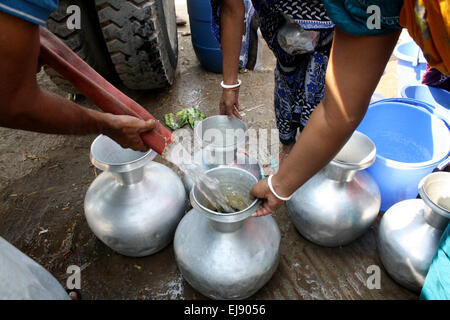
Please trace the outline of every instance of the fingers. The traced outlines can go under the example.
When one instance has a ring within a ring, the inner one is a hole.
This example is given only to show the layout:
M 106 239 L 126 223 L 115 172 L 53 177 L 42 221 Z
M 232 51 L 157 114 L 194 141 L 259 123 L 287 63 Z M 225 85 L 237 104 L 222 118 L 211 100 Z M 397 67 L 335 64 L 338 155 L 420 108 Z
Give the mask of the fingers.
M 219 108 L 221 116 L 222 115 L 226 115 L 227 113 L 227 109 L 223 101 L 222 100 L 219 104 Z
M 258 183 L 254 185 L 252 189 L 250 191 L 250 196 L 256 198 L 261 198 L 261 199 L 265 198 L 265 196 L 264 191 L 260 191 L 262 190 L 261 187 L 265 185 L 265 180 L 267 179 L 263 179 L 263 180 L 258 181 Z
M 143 121 L 141 120 L 142 125 L 137 130 L 138 133 L 142 133 L 155 129 L 157 125 L 157 121 L 155 120 L 151 120 Z
M 243 110 L 242 109 L 238 101 L 238 96 L 239 92 L 238 91 L 230 90 L 224 90 L 222 94 L 222 97 L 219 105 L 220 113 L 220 114 L 225 115 L 227 115 L 230 120 L 233 116 L 234 116 L 242 120 L 242 116 L 238 112 Z
M 158 124 L 159 123 L 155 120 L 151 119 L 146 121 L 146 125 L 148 130 L 152 130 L 156 128 Z
M 235 108 L 232 112 L 232 114 L 234 114 L 238 119 L 242 120 L 242 117 L 236 109 Z
M 268 205 L 266 201 L 258 208 L 258 210 L 254 213 L 251 215 L 254 217 L 258 217 L 267 215 L 273 212 Z
M 254 185 L 250 192 L 250 196 L 252 199 L 256 198 L 263 199 L 263 203 L 252 216 L 255 217 L 264 216 L 271 213 L 275 212 L 284 202 L 274 197 L 269 188 L 267 183 L 267 179 L 262 179 L 258 183 Z
M 236 101 L 236 104 L 235 104 L 238 111 L 242 111 L 242 109 L 238 101 Z
M 143 152 L 147 152 L 150 148 L 146 145 L 144 143 L 140 143 L 142 144 L 139 144 L 138 151 Z
M 116 140 L 124 149 L 129 148 L 133 150 L 142 152 L 146 152 L 150 149 L 143 141 L 138 134 L 134 137 L 126 137 L 122 137 Z
M 144 142 L 141 137 L 141 134 L 155 129 L 159 123 L 153 119 L 145 121 L 132 116 L 122 115 L 118 115 L 113 118 L 114 125 L 113 129 L 110 133 L 109 136 L 118 143 L 124 148 L 129 148 L 135 150 L 135 151 L 146 152 L 150 149 Z

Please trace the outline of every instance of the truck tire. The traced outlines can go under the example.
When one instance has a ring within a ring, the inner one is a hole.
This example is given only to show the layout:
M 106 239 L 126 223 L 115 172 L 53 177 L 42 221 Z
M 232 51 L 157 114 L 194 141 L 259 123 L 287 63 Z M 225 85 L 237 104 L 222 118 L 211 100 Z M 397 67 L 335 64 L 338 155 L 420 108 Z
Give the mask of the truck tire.
M 112 82 L 117 82 L 118 78 L 114 71 L 114 68 L 109 58 L 109 54 L 103 41 L 97 41 L 103 37 L 99 25 L 94 3 L 90 1 L 76 0 L 60 0 L 58 9 L 51 15 L 47 22 L 47 28 L 62 40 L 86 62 L 105 78 Z M 46 72 L 57 86 L 65 92 L 74 94 L 77 93 L 76 89 L 67 81 L 52 69 L 48 67 L 44 67 Z M 67 27 L 67 19 L 72 15 L 67 12 L 67 7 L 71 5 L 75 5 L 79 6 L 81 13 L 81 29 L 74 29 L 72 30 Z
M 85 61 L 106 79 L 113 83 L 121 82 L 130 89 L 153 89 L 167 87 L 173 83 L 175 76 L 178 57 L 178 43 L 174 0 L 112 0 L 108 1 L 100 0 L 93 1 L 73 0 L 60 0 L 58 10 L 53 13 L 47 23 L 47 27 L 62 40 Z M 78 5 L 81 10 L 81 29 L 70 30 L 67 26 L 67 19 L 72 15 L 66 12 L 69 5 Z M 71 85 L 52 69 L 45 67 L 46 72 L 57 86 L 68 93 L 78 93 Z
M 151 89 L 167 87 L 174 82 L 178 56 L 178 44 L 176 20 L 174 0 L 96 0 L 95 4 L 100 25 L 109 55 L 116 72 L 125 86 L 131 89 Z

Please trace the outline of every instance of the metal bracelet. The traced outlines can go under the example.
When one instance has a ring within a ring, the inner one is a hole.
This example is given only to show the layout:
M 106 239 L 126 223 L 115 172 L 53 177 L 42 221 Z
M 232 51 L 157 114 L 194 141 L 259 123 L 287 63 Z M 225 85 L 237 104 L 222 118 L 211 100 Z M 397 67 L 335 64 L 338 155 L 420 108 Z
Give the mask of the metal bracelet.
M 221 87 L 225 89 L 234 89 L 240 87 L 241 83 L 242 83 L 241 80 L 238 79 L 238 83 L 237 84 L 229 85 L 224 84 L 223 80 L 222 82 L 221 80 Z
M 274 190 L 271 180 L 273 176 L 274 175 L 270 175 L 268 178 L 268 185 L 270 190 L 273 194 L 276 197 L 280 200 L 285 201 L 287 201 L 291 199 L 293 195 L 293 193 L 291 196 L 287 197 L 282 197 L 277 194 Z

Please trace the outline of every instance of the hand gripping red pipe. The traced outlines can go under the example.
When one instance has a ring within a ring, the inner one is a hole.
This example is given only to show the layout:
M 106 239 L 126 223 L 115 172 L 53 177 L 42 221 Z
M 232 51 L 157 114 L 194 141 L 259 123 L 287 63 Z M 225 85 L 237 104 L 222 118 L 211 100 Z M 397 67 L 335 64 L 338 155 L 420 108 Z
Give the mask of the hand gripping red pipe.
M 144 120 L 155 119 L 150 113 L 137 103 L 117 89 L 86 63 L 58 38 L 45 28 L 40 27 L 40 53 L 39 58 L 41 64 L 45 64 L 52 68 L 73 85 L 76 89 L 90 100 L 101 109 L 106 112 L 118 115 L 129 115 L 137 117 Z M 148 146 L 160 154 L 164 151 L 166 145 L 172 143 L 174 138 L 168 129 L 158 122 L 158 126 L 152 131 L 142 134 L 141 137 Z

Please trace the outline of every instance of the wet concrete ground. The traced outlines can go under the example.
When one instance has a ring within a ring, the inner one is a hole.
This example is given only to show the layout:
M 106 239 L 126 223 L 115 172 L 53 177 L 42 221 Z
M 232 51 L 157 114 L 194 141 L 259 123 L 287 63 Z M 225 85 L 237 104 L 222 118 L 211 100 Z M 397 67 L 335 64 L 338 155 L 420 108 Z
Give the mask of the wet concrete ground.
M 89 147 L 95 136 L 76 137 L 72 136 L 47 135 L 0 128 L 0 235 L 48 269 L 65 287 L 67 267 L 74 264 L 81 267 L 82 289 L 84 299 L 201 299 L 205 298 L 184 281 L 176 266 L 172 244 L 155 255 L 142 258 L 130 258 L 119 255 L 101 243 L 90 230 L 84 217 L 83 202 L 87 188 L 99 172 L 89 164 Z M 347 246 L 339 248 L 324 248 L 313 244 L 302 237 L 287 217 L 286 207 L 282 206 L 274 215 L 282 234 L 280 265 L 272 278 L 252 299 L 416 299 L 417 295 L 397 285 L 384 271 L 377 254 L 375 237 L 378 221 L 364 236 Z M 221 89 L 219 85 L 221 75 L 207 72 L 201 68 L 192 48 L 188 25 L 179 29 L 179 49 L 178 76 L 172 88 L 155 92 L 125 92 L 144 106 L 161 121 L 165 113 L 174 112 L 184 107 L 199 107 L 207 116 L 217 114 Z M 273 105 L 273 68 L 276 61 L 265 46 L 262 71 L 239 74 L 243 82 L 239 101 L 244 108 L 243 118 L 250 128 L 275 128 Z M 386 97 L 394 97 L 397 91 L 395 70 L 397 61 L 392 57 L 377 91 Z M 369 276 L 366 269 L 373 264 L 381 267 L 381 289 L 367 289 L 366 282 Z M 42 72 L 39 76 L 39 83 L 49 90 L 63 95 Z M 187 18 L 186 9 L 181 1 L 177 1 L 178 14 Z M 94 107 L 83 98 L 77 102 L 84 106 Z M 165 162 L 157 156 L 156 161 Z

